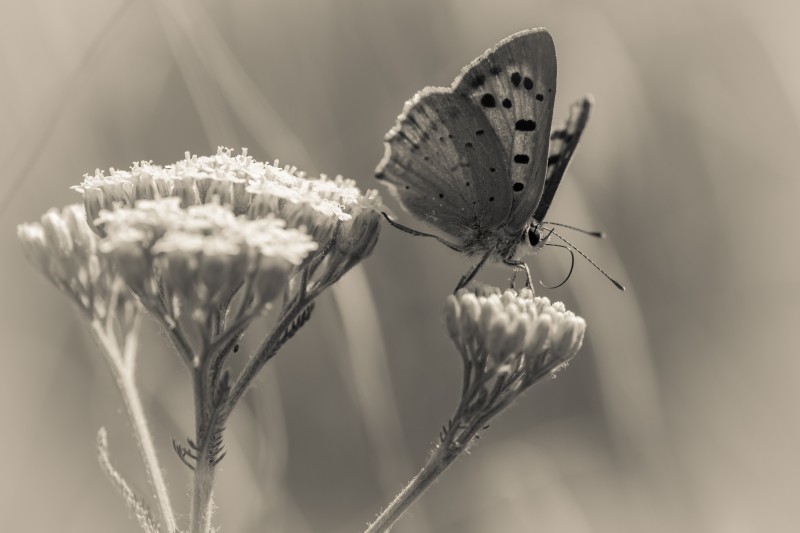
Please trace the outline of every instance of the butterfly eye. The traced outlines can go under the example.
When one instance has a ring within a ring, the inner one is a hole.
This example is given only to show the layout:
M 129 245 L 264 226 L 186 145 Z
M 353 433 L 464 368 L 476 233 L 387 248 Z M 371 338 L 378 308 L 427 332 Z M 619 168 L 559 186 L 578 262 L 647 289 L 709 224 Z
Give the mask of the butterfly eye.
M 528 239 L 532 247 L 537 247 L 541 240 L 541 235 L 539 231 L 538 227 L 532 228 L 528 231 Z

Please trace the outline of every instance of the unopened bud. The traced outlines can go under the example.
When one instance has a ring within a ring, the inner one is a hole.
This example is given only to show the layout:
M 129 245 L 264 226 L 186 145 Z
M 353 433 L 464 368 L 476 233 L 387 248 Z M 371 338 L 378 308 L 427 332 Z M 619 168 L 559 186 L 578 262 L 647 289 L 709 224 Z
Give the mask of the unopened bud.
M 447 297 L 444 310 L 446 327 L 450 336 L 454 341 L 458 341 L 461 333 L 459 320 L 461 312 L 457 297 L 451 294 Z

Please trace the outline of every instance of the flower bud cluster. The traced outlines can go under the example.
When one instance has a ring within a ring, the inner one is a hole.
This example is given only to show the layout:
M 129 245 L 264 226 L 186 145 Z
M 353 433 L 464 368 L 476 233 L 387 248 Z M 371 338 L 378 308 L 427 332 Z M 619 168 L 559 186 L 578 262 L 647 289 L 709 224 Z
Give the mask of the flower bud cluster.
M 36 268 L 61 290 L 71 297 L 90 318 L 105 321 L 111 312 L 124 325 L 132 321 L 137 310 L 134 299 L 110 265 L 107 258 L 98 252 L 99 238 L 87 224 L 83 207 L 77 203 L 60 209 L 51 209 L 42 216 L 39 222 L 19 224 L 17 234 L 26 255 Z
M 261 308 L 279 295 L 285 287 L 292 272 L 317 246 L 306 233 L 296 229 L 286 229 L 284 221 L 272 217 L 255 220 L 235 215 L 231 206 L 212 203 L 181 207 L 181 199 L 174 197 L 137 201 L 132 208 L 102 211 L 95 223 L 107 235 L 99 244 L 99 251 L 109 258 L 122 277 L 150 311 L 173 320 L 189 317 L 202 329 L 213 312 L 228 302 L 241 285 L 246 285 L 249 309 Z
M 551 303 L 548 298 L 535 296 L 529 288 L 517 292 L 511 289 L 502 292 L 498 289 L 484 286 L 471 290 L 463 289 L 448 297 L 445 307 L 445 320 L 449 334 L 461 352 L 467 364 L 488 375 L 515 372 L 524 372 L 523 382 L 530 384 L 559 369 L 575 355 L 582 344 L 586 325 L 584 320 L 566 309 L 561 302 Z

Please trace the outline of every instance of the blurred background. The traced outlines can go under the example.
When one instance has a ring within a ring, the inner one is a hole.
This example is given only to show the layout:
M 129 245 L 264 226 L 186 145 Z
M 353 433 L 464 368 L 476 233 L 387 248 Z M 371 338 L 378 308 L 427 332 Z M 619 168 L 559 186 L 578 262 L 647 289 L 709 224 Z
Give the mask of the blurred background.
M 559 63 L 556 121 L 573 100 L 590 91 L 597 104 L 581 146 L 549 214 L 556 221 L 609 232 L 605 242 L 574 235 L 574 242 L 630 289 L 622 294 L 582 260 L 564 288 L 538 292 L 563 301 L 589 323 L 584 349 L 556 380 L 537 385 L 495 423 L 469 455 L 461 458 L 395 528 L 398 533 L 515 531 L 560 532 L 786 532 L 800 529 L 797 482 L 800 477 L 796 331 L 800 298 L 796 158 L 800 137 L 799 3 L 779 0 L 423 1 L 314 0 L 305 2 L 93 0 L 12 2 L 0 1 L 0 202 L 2 337 L 0 412 L 3 427 L 0 497 L 4 532 L 137 531 L 137 525 L 96 464 L 94 438 L 100 425 L 109 429 L 112 458 L 135 487 L 145 493 L 140 463 L 111 377 L 70 303 L 23 259 L 14 226 L 80 197 L 67 188 L 96 168 L 124 168 L 142 158 L 166 165 L 190 152 L 210 155 L 218 145 L 247 148 L 258 160 L 280 159 L 312 173 L 345 174 L 365 188 L 378 186 L 371 173 L 383 153 L 382 138 L 412 93 L 426 85 L 448 85 L 462 66 L 509 33 L 545 25 L 555 38 Z M 374 255 L 320 300 L 311 321 L 269 366 L 227 427 L 227 454 L 218 477 L 216 522 L 223 532 L 360 532 L 424 462 L 438 432 L 457 403 L 461 363 L 440 322 L 442 303 L 470 262 L 432 241 L 412 238 L 386 226 Z M 193 425 L 189 377 L 152 323 L 145 323 L 139 378 L 176 509 L 188 514 L 189 473 L 171 452 L 171 439 L 187 436 Z M 567 253 L 549 250 L 530 261 L 536 277 L 552 285 L 568 268 Z M 480 278 L 505 285 L 509 271 L 491 266 Z M 390 199 L 402 222 L 420 227 Z

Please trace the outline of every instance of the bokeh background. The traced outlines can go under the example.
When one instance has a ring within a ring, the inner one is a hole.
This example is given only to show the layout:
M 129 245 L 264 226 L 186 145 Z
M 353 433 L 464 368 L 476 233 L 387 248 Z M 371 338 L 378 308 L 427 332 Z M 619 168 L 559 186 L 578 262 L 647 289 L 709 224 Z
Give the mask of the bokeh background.
M 630 288 L 622 294 L 582 260 L 564 288 L 539 292 L 563 301 L 588 321 L 587 342 L 572 365 L 555 380 L 536 386 L 494 424 L 470 455 L 459 460 L 397 526 L 395 532 L 787 532 L 800 530 L 798 390 L 798 203 L 797 154 L 800 138 L 799 3 L 787 0 L 368 1 L 364 0 L 259 1 L 7 0 L 0 2 L 0 238 L 2 242 L 0 416 L 2 423 L 0 498 L 3 532 L 135 532 L 137 525 L 95 463 L 94 437 L 100 425 L 109 428 L 112 458 L 138 489 L 145 484 L 112 379 L 69 302 L 26 262 L 16 241 L 15 225 L 79 198 L 67 188 L 96 168 L 124 168 L 142 158 L 166 165 L 191 152 L 208 155 L 218 146 L 245 147 L 259 159 L 288 161 L 311 173 L 345 174 L 365 188 L 377 186 L 371 172 L 383 153 L 382 139 L 409 96 L 425 85 L 448 85 L 462 66 L 510 32 L 545 25 L 555 37 L 559 62 L 558 119 L 573 99 L 591 91 L 597 104 L 581 147 L 550 213 L 555 220 L 609 232 L 605 242 L 574 236 L 580 247 Z M 217 481 L 218 524 L 224 532 L 358 532 L 420 467 L 459 394 L 460 362 L 440 323 L 443 300 L 470 263 L 440 245 L 386 228 L 372 257 L 320 301 L 312 320 L 271 364 L 228 427 L 226 457 Z M 188 435 L 192 425 L 189 378 L 153 324 L 145 324 L 139 377 L 176 508 L 186 514 L 189 473 L 171 452 L 170 439 Z M 537 276 L 550 284 L 564 275 L 568 259 L 557 250 L 540 254 L 530 262 Z M 481 279 L 503 285 L 509 272 L 492 266 Z

